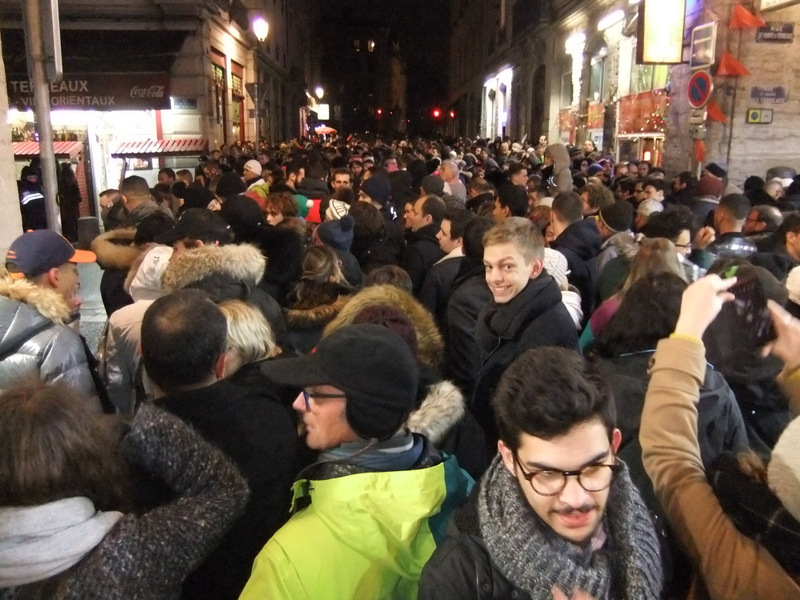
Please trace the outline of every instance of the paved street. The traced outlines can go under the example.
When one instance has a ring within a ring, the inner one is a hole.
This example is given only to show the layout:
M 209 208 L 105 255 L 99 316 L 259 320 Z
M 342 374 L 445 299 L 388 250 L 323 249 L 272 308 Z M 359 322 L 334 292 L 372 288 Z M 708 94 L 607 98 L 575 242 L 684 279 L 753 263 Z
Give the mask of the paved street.
M 85 337 L 90 348 L 95 352 L 101 335 L 107 319 L 102 302 L 99 288 L 102 271 L 96 263 L 78 264 L 78 269 L 80 273 L 83 302 L 81 309 L 81 332 Z

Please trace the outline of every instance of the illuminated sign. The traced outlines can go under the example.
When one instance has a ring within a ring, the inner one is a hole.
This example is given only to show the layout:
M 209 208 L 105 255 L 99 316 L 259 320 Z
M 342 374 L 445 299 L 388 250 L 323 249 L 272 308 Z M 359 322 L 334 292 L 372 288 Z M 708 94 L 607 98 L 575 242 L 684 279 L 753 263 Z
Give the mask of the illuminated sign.
M 643 0 L 639 7 L 639 20 L 637 50 L 637 64 L 673 64 L 682 62 L 685 12 L 685 0 Z
M 760 6 L 760 10 L 764 11 L 777 9 L 800 3 L 800 0 L 761 0 Z

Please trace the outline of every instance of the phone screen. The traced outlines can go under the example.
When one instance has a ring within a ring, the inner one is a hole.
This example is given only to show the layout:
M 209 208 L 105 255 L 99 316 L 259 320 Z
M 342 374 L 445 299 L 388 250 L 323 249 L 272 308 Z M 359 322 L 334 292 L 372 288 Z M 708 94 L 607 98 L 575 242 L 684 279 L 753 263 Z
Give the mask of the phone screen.
M 771 316 L 767 307 L 765 295 L 761 283 L 756 277 L 741 279 L 729 290 L 736 296 L 732 303 L 738 321 L 749 347 L 754 348 L 762 346 L 776 338 L 776 333 L 773 326 Z

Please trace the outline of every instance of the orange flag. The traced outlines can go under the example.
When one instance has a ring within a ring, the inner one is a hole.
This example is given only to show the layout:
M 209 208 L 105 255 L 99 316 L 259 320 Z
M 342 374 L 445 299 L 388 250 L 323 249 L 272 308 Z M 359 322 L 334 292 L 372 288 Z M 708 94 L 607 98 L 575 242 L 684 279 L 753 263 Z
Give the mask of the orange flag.
M 705 149 L 705 143 L 701 140 L 696 140 L 694 150 L 694 156 L 696 160 L 700 163 L 704 163 Z
M 743 29 L 760 27 L 764 27 L 766 24 L 763 20 L 751 13 L 740 4 L 736 4 L 729 24 L 729 29 Z
M 728 120 L 722 110 L 719 106 L 714 100 L 710 100 L 706 106 L 707 114 L 708 118 L 712 120 L 727 124 Z
M 719 63 L 716 75 L 721 76 L 735 76 L 750 75 L 750 73 L 733 55 L 726 51 L 722 56 Z

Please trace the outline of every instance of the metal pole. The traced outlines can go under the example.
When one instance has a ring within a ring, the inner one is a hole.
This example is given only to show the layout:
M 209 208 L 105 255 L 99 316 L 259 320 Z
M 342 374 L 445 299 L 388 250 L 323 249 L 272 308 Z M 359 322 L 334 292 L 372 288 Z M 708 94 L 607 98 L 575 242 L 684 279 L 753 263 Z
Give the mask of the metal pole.
M 255 110 L 254 112 L 255 116 L 255 149 L 258 154 L 259 150 L 260 132 L 259 120 L 260 104 L 260 100 L 258 78 L 258 72 L 256 75 L 256 80 L 254 83 L 254 90 L 255 102 L 254 100 Z
M 47 81 L 42 26 L 42 14 L 40 0 L 24 0 L 24 21 L 29 59 L 29 71 L 32 81 L 37 130 L 39 137 L 39 145 L 48 228 L 60 233 L 61 229 L 60 211 L 56 202 L 57 188 L 56 162 L 53 143 L 53 136 L 50 115 L 50 104 L 49 85 Z

